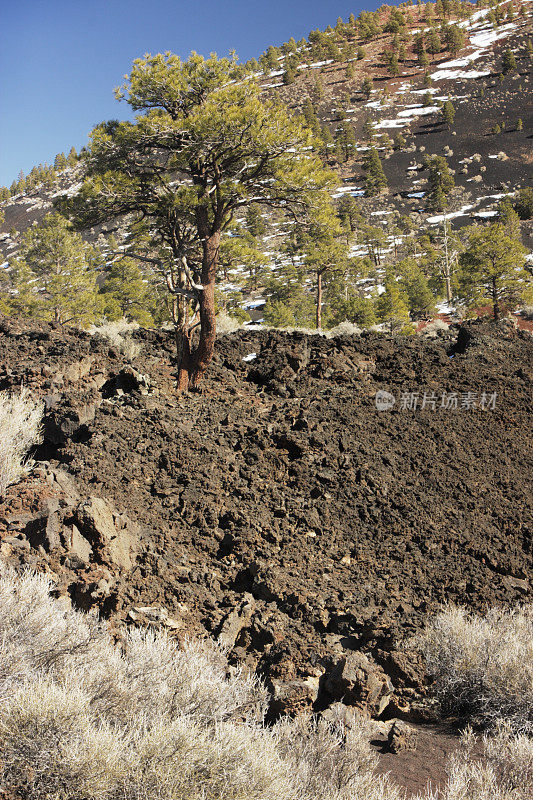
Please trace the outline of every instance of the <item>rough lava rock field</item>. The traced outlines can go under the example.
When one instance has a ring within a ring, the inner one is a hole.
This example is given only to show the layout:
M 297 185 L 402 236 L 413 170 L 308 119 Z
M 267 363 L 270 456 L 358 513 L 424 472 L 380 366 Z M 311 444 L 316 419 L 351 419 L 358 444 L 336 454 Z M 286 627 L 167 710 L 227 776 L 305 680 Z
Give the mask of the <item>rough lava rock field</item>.
M 256 668 L 273 690 L 272 715 L 313 707 L 316 711 L 342 700 L 387 717 L 421 718 L 425 687 L 422 668 L 408 641 L 430 615 L 448 600 L 478 609 L 528 600 L 531 595 L 532 562 L 529 469 L 531 465 L 531 335 L 505 322 L 496 327 L 473 322 L 431 338 L 372 335 L 332 338 L 266 331 L 246 331 L 219 337 L 214 365 L 202 392 L 175 401 L 172 333 L 138 330 L 134 335 L 142 350 L 132 365 L 103 339 L 51 325 L 2 320 L 0 389 L 25 384 L 46 402 L 45 440 L 35 454 L 43 463 L 22 486 L 12 487 L 0 511 L 1 554 L 8 559 L 53 572 L 59 590 L 87 609 L 97 609 L 114 622 L 164 625 L 173 635 L 209 634 L 229 647 L 232 659 Z M 392 410 L 377 411 L 374 395 L 384 389 L 397 399 Z M 458 409 L 441 409 L 441 394 L 457 393 Z M 496 395 L 494 408 L 479 408 L 483 392 Z M 403 393 L 418 393 L 418 408 L 408 410 Z

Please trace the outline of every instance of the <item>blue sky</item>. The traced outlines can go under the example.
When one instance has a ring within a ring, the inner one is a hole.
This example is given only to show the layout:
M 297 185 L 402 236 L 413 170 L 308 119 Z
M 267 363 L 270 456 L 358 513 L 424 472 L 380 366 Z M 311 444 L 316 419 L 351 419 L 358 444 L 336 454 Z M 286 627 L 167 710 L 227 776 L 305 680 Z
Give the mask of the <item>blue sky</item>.
M 83 146 L 92 127 L 103 119 L 127 117 L 127 107 L 114 101 L 113 88 L 119 84 L 136 56 L 170 50 L 185 58 L 192 49 L 204 54 L 214 51 L 223 56 L 234 47 L 242 61 L 257 56 L 271 44 L 280 44 L 292 36 L 298 39 L 317 27 L 323 29 L 341 16 L 345 21 L 351 12 L 357 15 L 362 8 L 372 10 L 380 4 L 371 1 L 356 4 L 336 0 L 200 0 L 4 0 L 0 14 L 0 185 L 9 185 L 22 169 L 26 173 L 37 163 L 52 162 L 56 153 Z

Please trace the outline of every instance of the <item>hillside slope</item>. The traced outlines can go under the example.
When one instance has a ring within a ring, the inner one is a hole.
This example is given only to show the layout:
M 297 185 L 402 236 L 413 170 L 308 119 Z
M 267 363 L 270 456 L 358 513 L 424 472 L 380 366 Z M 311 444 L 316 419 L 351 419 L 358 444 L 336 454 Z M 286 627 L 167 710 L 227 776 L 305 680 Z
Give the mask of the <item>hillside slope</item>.
M 473 5 L 466 20 L 452 14 L 443 20 L 425 21 L 425 6 L 402 8 L 407 20 L 405 61 L 399 61 L 399 75 L 392 75 L 384 56 L 397 46 L 395 33 L 383 32 L 369 41 L 362 40 L 354 26 L 354 34 L 343 32 L 341 42 L 348 47 L 364 46 L 365 57 L 343 60 L 342 53 L 334 59 L 300 64 L 290 86 L 283 83 L 285 57 L 280 56 L 280 68 L 255 73 L 267 96 L 277 96 L 296 113 L 302 113 L 306 101 L 313 103 L 320 124 L 329 128 L 333 138 L 342 121 L 354 129 L 357 153 L 342 164 L 331 162 L 337 168 L 341 185 L 334 198 L 350 195 L 358 198 L 365 216 L 373 215 L 374 224 L 386 223 L 386 216 L 394 211 L 412 216 L 416 225 L 436 228 L 444 216 L 426 209 L 427 173 L 422 162 L 425 155 L 445 155 L 457 186 L 446 213 L 459 226 L 494 216 L 499 199 L 533 182 L 531 140 L 533 125 L 531 94 L 533 65 L 528 48 L 533 32 L 533 7 L 530 0 L 515 5 L 506 1 L 497 5 L 503 18 L 499 25 L 490 21 L 491 8 L 476 10 Z M 48 189 L 44 187 L 17 195 L 0 204 L 6 220 L 0 226 L 0 254 L 5 260 L 17 253 L 18 239 L 11 239 L 12 228 L 20 232 L 41 219 L 57 197 L 78 191 L 81 171 L 71 167 L 59 174 L 58 185 Z M 429 66 L 421 66 L 414 51 L 417 35 L 427 36 L 432 26 L 455 23 L 467 34 L 463 48 L 452 56 L 444 49 L 430 57 Z M 373 142 L 382 158 L 390 190 L 377 198 L 365 199 L 362 163 L 369 146 L 364 133 L 364 123 L 371 119 L 377 133 Z M 502 77 L 501 73 L 503 52 L 510 48 L 516 56 L 517 69 Z M 441 122 L 441 105 L 451 99 L 457 113 L 452 127 Z M 123 234 L 119 222 L 85 232 L 86 238 L 94 242 L 102 231 Z M 532 247 L 533 224 L 530 220 L 522 225 L 523 243 Z M 383 26 L 393 6 L 386 6 L 376 14 Z M 361 89 L 364 79 L 374 81 L 370 96 L 366 98 Z M 389 138 L 400 132 L 406 141 L 401 147 L 394 146 Z M 269 229 L 269 239 L 284 232 L 275 225 Z M 272 257 L 272 242 L 265 240 L 264 249 Z M 332 29 L 328 36 L 334 43 L 340 36 Z M 516 13 L 510 22 L 506 15 L 515 8 Z M 347 68 L 351 67 L 354 74 L 347 78 Z M 432 82 L 425 87 L 426 72 Z

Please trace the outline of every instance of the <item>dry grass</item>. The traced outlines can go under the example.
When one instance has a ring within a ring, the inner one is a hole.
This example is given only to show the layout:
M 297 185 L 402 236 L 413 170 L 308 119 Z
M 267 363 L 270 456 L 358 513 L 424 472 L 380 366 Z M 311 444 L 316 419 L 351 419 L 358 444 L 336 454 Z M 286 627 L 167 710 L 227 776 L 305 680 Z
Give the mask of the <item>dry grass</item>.
M 4 495 L 6 488 L 17 481 L 31 469 L 32 463 L 28 457 L 28 453 L 31 447 L 39 443 L 41 438 L 41 423 L 43 411 L 43 405 L 33 400 L 26 389 L 22 388 L 19 393 L 0 392 L 0 498 Z
M 481 617 L 457 607 L 449 607 L 431 621 L 419 642 L 425 656 L 428 672 L 433 679 L 433 689 L 445 713 L 459 716 L 478 726 L 490 728 L 504 721 L 517 733 L 533 734 L 533 606 L 517 608 L 513 611 L 494 609 Z

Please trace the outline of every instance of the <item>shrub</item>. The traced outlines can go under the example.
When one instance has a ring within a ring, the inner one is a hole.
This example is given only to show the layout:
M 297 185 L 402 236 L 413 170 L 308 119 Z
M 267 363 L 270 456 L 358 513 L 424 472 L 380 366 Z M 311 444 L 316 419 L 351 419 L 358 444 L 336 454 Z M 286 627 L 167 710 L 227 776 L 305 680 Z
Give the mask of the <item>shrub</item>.
M 482 741 L 482 752 L 477 757 L 472 749 L 476 740 L 468 730 L 463 737 L 463 748 L 452 759 L 448 769 L 448 779 L 446 785 L 438 792 L 428 792 L 422 800 L 466 800 L 470 798 L 477 800 L 530 800 L 533 777 L 533 741 L 525 736 L 513 735 L 507 726 L 503 726 L 492 737 L 484 737 Z
M 28 457 L 28 453 L 31 447 L 40 442 L 40 432 L 43 409 L 41 404 L 32 399 L 24 387 L 18 394 L 11 394 L 7 392 L 0 392 L 0 498 L 4 495 L 7 486 L 19 480 L 32 467 L 32 462 Z
M 426 336 L 432 338 L 436 337 L 440 331 L 449 331 L 450 325 L 444 321 L 438 318 L 433 320 L 421 330 L 421 334 Z
M 430 622 L 419 640 L 426 659 L 428 673 L 433 679 L 432 687 L 444 713 L 455 715 L 468 720 L 477 726 L 491 728 L 504 721 L 517 733 L 533 733 L 533 605 L 510 611 L 491 609 L 484 618 L 457 607 L 449 607 Z
M 133 361 L 141 352 L 141 345 L 131 339 L 131 333 L 139 328 L 138 323 L 121 319 L 98 326 L 90 326 L 89 333 L 94 337 L 107 340 L 111 345 L 129 361 Z
M 362 333 L 362 329 L 353 323 L 347 320 L 344 320 L 339 323 L 333 327 L 327 330 L 326 334 L 328 338 L 345 335 L 359 335 Z
M 240 320 L 224 311 L 220 310 L 216 317 L 217 323 L 217 334 L 221 335 L 234 332 L 242 327 L 242 324 Z
M 229 668 L 223 652 L 214 644 L 188 642 L 181 649 L 167 636 L 135 630 L 123 634 L 121 649 L 114 647 L 104 625 L 49 596 L 51 584 L 45 577 L 26 573 L 21 578 L 4 569 L 0 584 L 0 753 L 0 786 L 26 800 L 208 800 L 294 800 L 400 800 L 400 794 L 371 773 L 375 760 L 367 743 L 370 736 L 362 720 L 360 730 L 345 731 L 339 726 L 301 719 L 295 722 L 284 720 L 267 730 L 262 723 L 267 695 L 260 681 L 243 671 Z
M 262 724 L 267 697 L 263 684 L 245 671 L 229 667 L 223 652 L 214 643 L 186 643 L 180 648 L 164 634 L 134 630 L 122 634 L 120 646 L 114 646 L 105 625 L 93 616 L 74 611 L 67 601 L 50 597 L 51 582 L 45 577 L 26 572 L 20 576 L 0 564 L 0 753 L 0 794 L 31 800 L 281 800 L 401 800 L 403 792 L 373 771 L 377 761 L 368 744 L 372 730 L 361 717 L 360 724 L 347 729 L 340 720 L 327 723 L 313 718 L 283 719 L 269 729 Z M 464 750 L 450 765 L 448 782 L 439 795 L 441 800 L 526 800 L 533 775 L 533 743 L 524 736 L 514 734 L 511 724 L 499 727 L 494 738 L 484 738 L 484 759 L 472 754 L 473 734 L 466 733 Z M 525 611 L 510 615 L 515 636 L 520 619 L 527 620 Z M 447 635 L 453 647 L 458 628 L 448 625 Z M 509 618 L 502 617 L 491 622 L 509 629 Z M 429 790 L 417 800 L 436 800 L 437 796 Z M 446 632 L 440 615 L 433 628 Z

